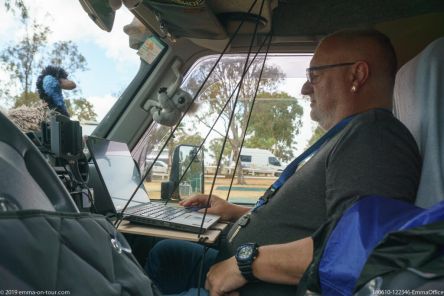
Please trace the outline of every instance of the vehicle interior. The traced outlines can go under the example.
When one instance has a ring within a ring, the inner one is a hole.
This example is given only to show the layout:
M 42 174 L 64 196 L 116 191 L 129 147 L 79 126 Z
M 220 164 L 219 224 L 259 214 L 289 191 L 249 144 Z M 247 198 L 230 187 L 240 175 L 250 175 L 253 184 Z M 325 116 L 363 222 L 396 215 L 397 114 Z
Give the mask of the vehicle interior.
M 444 133 L 442 128 L 444 91 L 444 2 L 440 0 L 409 0 L 327 1 L 251 0 L 247 1 L 205 0 L 132 0 L 112 1 L 80 0 L 81 7 L 97 26 L 97 30 L 123 29 L 130 37 L 121 43 L 127 43 L 140 58 L 140 66 L 134 78 L 92 133 L 94 137 L 125 143 L 140 171 L 140 186 L 142 181 L 151 199 L 162 199 L 174 203 L 193 194 L 215 192 L 232 202 L 252 206 L 260 195 L 260 189 L 266 188 L 279 174 L 278 170 L 241 168 L 241 147 L 263 148 L 261 140 L 261 115 L 254 115 L 255 110 L 261 111 L 260 102 L 283 104 L 295 113 L 306 106 L 299 91 L 305 79 L 305 71 L 318 42 L 325 36 L 340 29 L 353 28 L 373 28 L 385 33 L 391 40 L 397 53 L 399 70 L 395 86 L 394 113 L 410 130 L 418 143 L 424 163 L 417 203 L 419 207 L 430 208 L 444 200 Z M 109 213 L 109 205 L 100 202 L 101 196 L 109 194 L 86 146 L 75 150 L 79 157 L 74 159 L 61 152 L 59 157 L 78 164 L 80 178 L 87 184 L 83 191 L 88 196 L 94 191 L 94 203 L 81 196 L 73 199 L 71 191 L 60 178 L 61 173 L 41 152 L 7 117 L 0 114 L 0 207 L 2 214 L 25 210 L 74 213 L 94 211 L 115 220 Z M 143 265 L 147 251 L 158 239 L 126 234 L 137 260 Z M 302 152 L 316 127 L 300 112 L 300 116 L 282 124 L 292 124 L 282 129 L 297 129 L 301 132 L 288 134 L 301 137 L 304 126 L 309 131 L 299 148 Z M 128 9 L 134 16 L 134 22 L 124 28 L 113 28 L 114 15 L 118 9 Z M 0 273 L 6 273 L 11 283 L 38 284 L 13 272 L 13 263 L 4 261 L 0 266 Z M 282 150 L 288 142 L 274 143 L 273 151 L 282 163 L 288 163 L 298 152 Z M 185 164 L 173 157 L 176 152 L 180 154 L 180 145 L 192 145 L 206 156 L 191 150 L 192 159 Z M 237 73 L 226 74 L 234 79 L 211 76 L 225 74 L 218 67 L 231 64 L 237 64 Z M 254 105 L 259 81 L 264 83 L 262 97 L 258 95 L 258 105 Z M 82 137 L 75 132 L 70 135 L 68 152 L 72 152 L 72 142 Z M 163 99 L 178 101 L 172 108 L 161 103 Z M 250 119 L 255 132 L 246 136 Z M 25 242 L 15 253 L 24 253 L 27 249 Z M 267 63 L 268 69 L 262 77 L 261 66 Z M 193 179 L 193 169 L 199 173 L 198 182 Z M 235 92 L 239 83 L 247 90 Z M 298 106 L 290 105 L 295 98 L 300 102 Z M 223 82 L 234 84 L 229 87 L 220 87 Z M 14 248 L 15 243 L 8 240 L 7 247 Z M 237 108 L 234 100 L 243 95 Z M 224 147 L 229 145 L 231 150 L 224 153 Z M 234 139 L 235 129 L 241 135 Z M 248 186 L 244 189 L 242 177 Z M 8 235 L 5 229 L 1 237 Z M 434 73 L 427 72 L 432 66 Z M 11 249 L 6 254 L 15 254 Z M 55 130 L 57 123 L 50 126 Z M 290 146 L 296 145 L 291 139 Z

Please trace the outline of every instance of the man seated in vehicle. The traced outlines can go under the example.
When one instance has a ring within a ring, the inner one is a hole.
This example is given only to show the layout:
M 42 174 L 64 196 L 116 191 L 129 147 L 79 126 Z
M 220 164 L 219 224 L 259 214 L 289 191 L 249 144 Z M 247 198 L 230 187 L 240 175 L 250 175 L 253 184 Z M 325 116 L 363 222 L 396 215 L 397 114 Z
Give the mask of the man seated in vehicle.
M 273 193 L 266 203 L 254 210 L 230 203 L 215 196 L 212 197 L 208 213 L 219 214 L 223 219 L 235 222 L 219 251 L 211 249 L 205 254 L 202 280 L 210 295 L 240 294 L 245 295 L 294 295 L 299 281 L 312 259 L 313 251 L 313 241 L 311 235 L 332 216 L 340 213 L 358 197 L 368 195 L 378 195 L 413 202 L 418 186 L 421 161 L 416 143 L 406 127 L 395 118 L 391 112 L 393 88 L 397 67 L 395 53 L 390 41 L 385 35 L 373 30 L 345 30 L 330 35 L 323 39 L 317 48 L 307 71 L 307 80 L 302 89 L 302 94 L 310 98 L 311 118 L 319 123 L 324 130 L 339 130 L 326 143 Z M 197 287 L 200 263 L 204 247 L 193 243 L 165 240 L 157 244 L 150 253 L 146 269 L 153 280 L 165 294 L 179 293 Z M 204 206 L 207 202 L 207 196 L 199 195 L 182 202 L 183 206 Z

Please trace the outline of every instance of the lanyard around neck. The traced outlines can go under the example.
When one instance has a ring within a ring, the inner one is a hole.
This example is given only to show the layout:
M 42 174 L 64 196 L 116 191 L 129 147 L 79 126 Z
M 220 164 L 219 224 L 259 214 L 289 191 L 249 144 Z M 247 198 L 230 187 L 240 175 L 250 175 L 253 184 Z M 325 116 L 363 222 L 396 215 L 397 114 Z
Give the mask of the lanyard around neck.
M 284 170 L 280 176 L 271 186 L 272 190 L 275 191 L 279 189 L 294 173 L 302 162 L 309 157 L 316 153 L 322 145 L 332 138 L 339 132 L 349 123 L 353 116 L 351 116 L 342 120 L 327 132 L 311 146 L 305 151 L 290 163 Z
M 280 176 L 270 187 L 261 198 L 257 201 L 256 206 L 253 208 L 253 212 L 266 203 L 274 194 L 295 172 L 301 163 L 309 157 L 316 153 L 323 145 L 341 131 L 352 119 L 355 116 L 353 115 L 343 119 L 327 132 L 319 139 L 305 151 L 290 163 L 284 170 Z

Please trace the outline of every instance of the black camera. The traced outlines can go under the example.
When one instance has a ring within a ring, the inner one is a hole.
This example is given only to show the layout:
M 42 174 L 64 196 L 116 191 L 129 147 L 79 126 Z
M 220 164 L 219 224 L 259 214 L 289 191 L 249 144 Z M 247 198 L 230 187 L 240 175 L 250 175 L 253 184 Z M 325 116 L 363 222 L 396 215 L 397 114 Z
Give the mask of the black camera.
M 89 176 L 88 166 L 88 162 L 83 151 L 82 127 L 78 121 L 74 121 L 63 115 L 54 115 L 47 121 L 42 122 L 41 131 L 28 134 L 29 138 L 33 141 L 46 158 L 57 174 L 65 186 L 80 210 L 83 211 L 90 211 L 93 206 L 93 199 L 91 191 L 86 184 Z
M 43 142 L 44 146 L 46 143 L 50 148 L 51 151 L 56 158 L 60 158 L 68 161 L 73 160 L 78 160 L 83 157 L 82 129 L 79 122 L 71 120 L 67 117 L 62 115 L 56 115 L 50 119 L 49 126 L 49 130 L 47 124 L 45 125 L 48 132 L 44 133 L 42 128 L 42 132 L 46 137 Z

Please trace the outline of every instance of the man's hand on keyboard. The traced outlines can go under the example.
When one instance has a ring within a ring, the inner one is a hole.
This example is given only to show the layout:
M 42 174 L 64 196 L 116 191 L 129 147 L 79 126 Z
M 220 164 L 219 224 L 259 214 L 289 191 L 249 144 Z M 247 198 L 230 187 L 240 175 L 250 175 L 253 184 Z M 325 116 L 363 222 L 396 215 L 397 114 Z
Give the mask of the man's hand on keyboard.
M 208 209 L 207 213 L 221 216 L 222 220 L 234 221 L 250 210 L 244 207 L 232 204 L 215 195 L 212 195 L 208 205 Z M 197 195 L 192 197 L 185 200 L 180 201 L 179 204 L 185 207 L 200 207 L 199 212 L 204 212 L 208 202 L 208 195 Z

